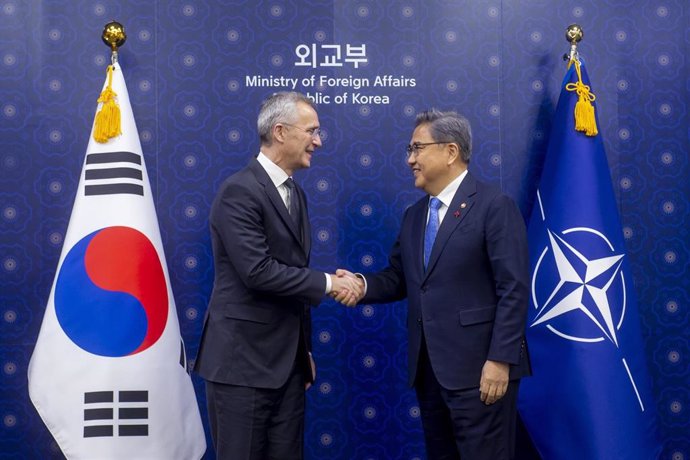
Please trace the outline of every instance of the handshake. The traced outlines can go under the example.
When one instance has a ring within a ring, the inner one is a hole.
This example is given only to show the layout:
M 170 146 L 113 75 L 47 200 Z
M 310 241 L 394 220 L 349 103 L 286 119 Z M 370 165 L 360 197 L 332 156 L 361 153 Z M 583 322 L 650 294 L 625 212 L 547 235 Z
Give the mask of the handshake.
M 332 284 L 329 295 L 338 302 L 348 307 L 354 307 L 361 300 L 365 293 L 365 284 L 364 279 L 345 269 L 337 269 L 335 275 L 330 275 Z

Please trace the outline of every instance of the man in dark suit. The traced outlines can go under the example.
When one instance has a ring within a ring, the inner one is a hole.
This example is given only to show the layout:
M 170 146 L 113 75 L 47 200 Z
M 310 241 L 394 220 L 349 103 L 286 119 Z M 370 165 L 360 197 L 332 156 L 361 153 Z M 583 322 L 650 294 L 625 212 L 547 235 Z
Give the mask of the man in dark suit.
M 214 286 L 205 319 L 195 370 L 205 379 L 211 431 L 218 459 L 301 459 L 303 455 L 304 390 L 314 379 L 314 367 L 310 351 L 310 311 L 308 305 L 318 304 L 324 295 L 341 291 L 359 293 L 358 286 L 351 279 L 333 276 L 309 269 L 310 230 L 305 193 L 291 178 L 296 170 L 309 167 L 314 150 L 321 146 L 319 120 L 312 101 L 299 93 L 277 93 L 268 98 L 262 105 L 258 118 L 261 152 L 245 168 L 228 178 L 222 185 L 211 208 L 210 223 L 215 272 Z
M 429 459 L 497 460 L 513 458 L 518 380 L 530 372 L 524 334 L 528 301 L 528 252 L 524 221 L 515 203 L 497 189 L 477 181 L 467 170 L 471 152 L 471 133 L 469 121 L 455 113 L 432 110 L 418 115 L 414 132 L 407 150 L 407 162 L 413 172 L 416 186 L 429 194 L 406 210 L 398 238 L 391 251 L 388 268 L 364 277 L 366 287 L 363 302 L 389 302 L 408 297 L 409 382 L 416 389 Z M 338 271 L 339 276 L 350 276 L 350 272 Z

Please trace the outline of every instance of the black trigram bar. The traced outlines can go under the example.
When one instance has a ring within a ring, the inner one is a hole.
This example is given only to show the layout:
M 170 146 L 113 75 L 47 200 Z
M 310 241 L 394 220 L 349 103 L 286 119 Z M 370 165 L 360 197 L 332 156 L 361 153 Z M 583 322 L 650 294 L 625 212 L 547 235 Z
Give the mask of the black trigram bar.
M 101 391 L 97 392 L 86 392 L 84 395 L 84 403 L 87 404 L 92 403 L 96 403 L 113 402 L 114 398 L 113 391 Z
M 135 168 L 123 167 L 117 167 L 119 168 L 91 169 L 85 171 L 85 179 L 88 180 L 110 179 L 119 178 L 129 178 L 141 180 L 143 176 L 141 170 Z
M 148 425 L 118 425 L 118 432 L 119 436 L 148 436 Z
M 96 409 L 84 409 L 84 421 L 93 420 L 112 420 L 114 412 L 112 408 L 100 408 Z
M 148 391 L 119 391 L 119 402 L 148 402 Z
M 85 187 L 85 195 L 88 196 L 102 195 L 121 194 L 133 194 L 142 196 L 144 195 L 143 186 L 135 184 L 123 183 L 117 184 L 87 185 Z
M 187 371 L 186 364 L 186 355 L 184 345 L 184 344 L 181 340 L 180 345 L 181 345 L 180 352 L 179 363 L 184 370 Z
M 122 420 L 123 419 L 148 419 L 148 408 L 143 407 L 141 408 L 119 408 L 118 413 L 118 418 Z
M 141 156 L 132 152 L 127 152 L 124 151 L 120 152 L 111 152 L 92 154 L 88 154 L 86 160 L 86 164 L 101 164 L 119 162 L 127 162 L 141 165 L 142 163 Z
M 98 425 L 96 426 L 84 426 L 84 438 L 97 437 L 113 437 L 113 425 Z

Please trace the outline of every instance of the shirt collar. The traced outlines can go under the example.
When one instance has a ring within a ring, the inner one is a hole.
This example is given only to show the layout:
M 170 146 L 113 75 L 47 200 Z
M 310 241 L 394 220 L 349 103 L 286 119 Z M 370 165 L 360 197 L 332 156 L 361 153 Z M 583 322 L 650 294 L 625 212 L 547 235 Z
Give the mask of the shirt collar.
M 467 169 L 457 177 L 446 186 L 436 197 L 442 202 L 444 206 L 449 207 L 461 183 L 468 173 Z
M 257 160 L 261 165 L 269 176 L 276 188 L 284 183 L 289 177 L 285 171 L 277 165 L 265 155 L 261 152 L 257 155 Z

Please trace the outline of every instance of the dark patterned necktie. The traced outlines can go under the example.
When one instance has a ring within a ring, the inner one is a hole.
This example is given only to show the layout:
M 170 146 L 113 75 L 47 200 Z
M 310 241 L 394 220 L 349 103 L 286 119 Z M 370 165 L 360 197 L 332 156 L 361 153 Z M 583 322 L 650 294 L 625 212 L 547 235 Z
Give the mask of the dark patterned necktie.
M 301 221 L 301 210 L 299 197 L 296 188 L 296 186 L 292 178 L 288 178 L 284 183 L 288 190 L 288 211 L 294 221 L 299 228 Z

